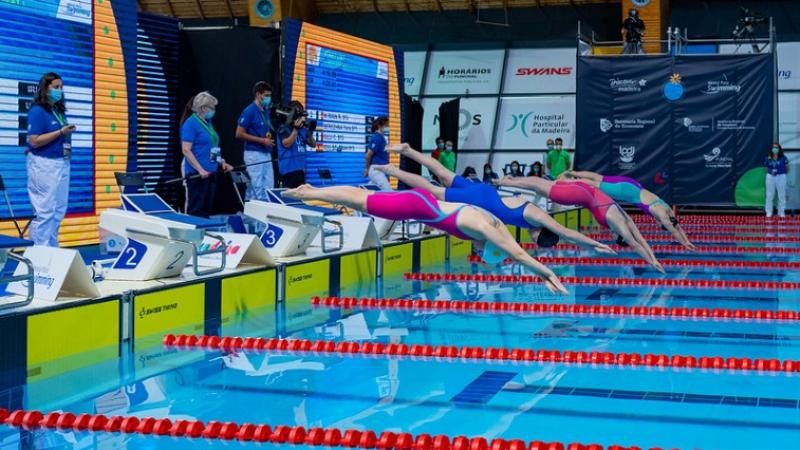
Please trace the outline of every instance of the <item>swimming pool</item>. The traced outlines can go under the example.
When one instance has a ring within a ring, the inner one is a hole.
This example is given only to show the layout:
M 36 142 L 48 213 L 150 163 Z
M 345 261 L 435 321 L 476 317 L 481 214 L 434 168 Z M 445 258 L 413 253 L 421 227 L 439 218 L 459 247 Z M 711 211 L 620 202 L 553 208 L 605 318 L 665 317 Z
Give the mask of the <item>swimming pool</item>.
M 614 266 L 607 257 L 568 250 L 538 252 L 541 257 L 581 257 L 580 264 L 550 265 L 561 277 L 578 277 L 582 283 L 569 286 L 569 296 L 550 295 L 541 284 L 520 282 L 516 275 L 525 274 L 514 264 L 489 267 L 460 258 L 440 267 L 423 267 L 421 272 L 509 275 L 508 281 L 414 281 L 397 274 L 373 285 L 353 286 L 339 295 L 384 298 L 462 300 L 465 304 L 418 308 L 419 303 L 378 302 L 376 307 L 313 305 L 308 297 L 288 299 L 277 310 L 255 311 L 222 326 L 221 335 L 393 344 L 544 350 L 574 355 L 572 361 L 549 362 L 327 353 L 266 351 L 225 351 L 164 346 L 160 338 L 137 343 L 135 352 L 24 386 L 4 386 L 5 401 L 16 400 L 30 410 L 162 418 L 294 426 L 401 432 L 419 434 L 478 437 L 530 441 L 690 449 L 796 448 L 800 438 L 800 372 L 647 366 L 574 360 L 575 354 L 627 354 L 707 357 L 791 360 L 800 360 L 799 290 L 733 288 L 723 282 L 800 282 L 800 271 L 788 264 L 800 261 L 799 254 L 774 252 L 799 246 L 793 243 L 739 242 L 739 237 L 765 235 L 721 230 L 688 226 L 690 235 L 728 236 L 729 241 L 700 243 L 698 253 L 658 253 L 666 263 L 667 276 L 624 259 L 636 257 L 622 252 Z M 277 445 L 124 434 L 0 428 L 0 448 L 182 448 Z M 689 280 L 685 286 L 635 286 L 614 283 L 622 279 Z M 712 246 L 749 247 L 752 253 L 726 254 L 703 252 Z M 734 318 L 735 311 L 771 311 L 764 319 Z M 525 303 L 526 311 L 493 310 L 494 303 Z M 719 280 L 722 286 L 699 288 L 691 280 Z M 547 305 L 548 311 L 534 311 L 530 305 Z M 779 235 L 796 236 L 795 229 Z M 577 305 L 560 310 L 555 305 Z

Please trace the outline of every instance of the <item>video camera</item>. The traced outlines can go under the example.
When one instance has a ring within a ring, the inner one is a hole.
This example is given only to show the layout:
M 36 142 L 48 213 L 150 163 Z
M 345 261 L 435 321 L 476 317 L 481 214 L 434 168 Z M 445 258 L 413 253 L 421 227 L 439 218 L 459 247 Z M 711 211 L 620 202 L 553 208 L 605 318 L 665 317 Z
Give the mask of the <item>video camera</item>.
M 755 28 L 759 25 L 767 23 L 767 18 L 760 13 L 753 12 L 746 8 L 742 7 L 740 16 L 734 29 L 733 34 L 735 39 L 750 39 L 754 38 Z
M 273 125 L 277 128 L 281 128 L 285 127 L 292 128 L 296 120 L 301 118 L 305 119 L 305 126 L 310 131 L 314 132 L 317 126 L 317 121 L 314 119 L 308 119 L 308 115 L 307 111 L 292 105 L 274 105 L 270 110 L 270 119 Z

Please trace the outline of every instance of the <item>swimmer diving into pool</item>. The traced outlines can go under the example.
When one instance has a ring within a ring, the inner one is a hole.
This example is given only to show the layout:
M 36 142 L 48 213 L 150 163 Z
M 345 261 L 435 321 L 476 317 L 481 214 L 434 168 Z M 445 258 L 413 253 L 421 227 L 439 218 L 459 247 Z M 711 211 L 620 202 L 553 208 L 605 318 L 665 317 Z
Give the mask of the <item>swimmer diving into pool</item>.
M 599 253 L 616 254 L 610 247 L 585 236 L 577 231 L 568 229 L 557 222 L 546 212 L 521 197 L 501 197 L 494 186 L 478 182 L 473 182 L 450 171 L 435 159 L 413 149 L 407 143 L 389 145 L 386 150 L 400 154 L 419 163 L 428 168 L 444 187 L 436 186 L 421 176 L 403 171 L 390 164 L 375 166 L 376 169 L 394 177 L 412 187 L 425 189 L 441 201 L 464 203 L 479 207 L 494 215 L 506 224 L 523 228 L 528 228 L 532 239 L 542 248 L 551 247 L 557 243 L 560 237 L 593 249 Z
M 566 171 L 560 175 L 558 179 L 573 179 L 582 181 L 600 189 L 614 200 L 633 204 L 645 213 L 651 216 L 682 245 L 686 248 L 693 251 L 697 249 L 695 245 L 690 242 L 687 235 L 680 225 L 671 208 L 668 204 L 652 192 L 646 189 L 637 181 L 628 177 L 620 176 L 607 176 L 588 171 Z
M 547 197 L 554 202 L 564 205 L 577 205 L 587 208 L 597 222 L 615 233 L 637 253 L 659 272 L 666 273 L 656 258 L 648 243 L 642 236 L 635 224 L 619 205 L 614 200 L 599 189 L 580 181 L 559 180 L 554 182 L 540 177 L 520 177 L 514 178 L 506 176 L 499 181 L 500 186 L 508 186 L 531 190 Z
M 474 241 L 482 251 L 483 259 L 488 263 L 496 263 L 504 260 L 507 256 L 530 269 L 544 280 L 545 285 L 550 292 L 568 293 L 557 276 L 547 267 L 536 260 L 517 244 L 502 222 L 490 214 L 478 208 L 464 204 L 438 201 L 432 194 L 422 189 L 415 189 L 397 192 L 378 192 L 347 186 L 316 188 L 306 184 L 294 189 L 286 190 L 282 195 L 301 200 L 316 200 L 338 204 L 388 220 L 416 220 L 443 231 L 459 239 Z

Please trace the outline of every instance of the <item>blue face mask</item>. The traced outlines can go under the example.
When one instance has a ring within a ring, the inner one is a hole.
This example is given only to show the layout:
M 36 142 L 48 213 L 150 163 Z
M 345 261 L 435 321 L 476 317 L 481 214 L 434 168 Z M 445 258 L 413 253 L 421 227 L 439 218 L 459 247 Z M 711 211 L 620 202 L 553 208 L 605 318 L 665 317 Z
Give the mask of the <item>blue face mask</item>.
M 60 101 L 63 97 L 63 91 L 60 89 L 51 88 L 49 92 L 49 96 L 50 100 L 54 103 Z
M 444 143 L 438 143 L 437 146 L 437 148 L 442 149 L 444 149 L 445 145 Z
M 383 134 L 388 135 L 390 134 L 390 129 L 389 127 L 385 127 L 383 131 Z
M 772 154 L 777 155 L 779 153 L 779 149 L 776 147 L 775 147 L 771 149 L 772 153 Z
M 553 150 L 554 146 L 553 144 L 547 144 L 548 151 L 549 150 Z
M 270 97 L 266 97 L 262 99 L 261 103 L 262 107 L 267 108 L 271 105 L 271 99 Z
M 205 117 L 206 120 L 210 120 L 214 117 L 215 111 L 213 110 L 209 110 L 211 111 L 208 111 Z

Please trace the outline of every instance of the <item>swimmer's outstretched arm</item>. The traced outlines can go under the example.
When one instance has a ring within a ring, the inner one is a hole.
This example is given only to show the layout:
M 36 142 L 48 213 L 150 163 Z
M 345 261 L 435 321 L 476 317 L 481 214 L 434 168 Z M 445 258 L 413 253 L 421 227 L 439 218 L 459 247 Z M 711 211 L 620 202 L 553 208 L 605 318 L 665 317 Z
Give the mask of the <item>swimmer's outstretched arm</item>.
M 504 224 L 498 220 L 493 222 L 483 217 L 479 217 L 469 215 L 478 220 L 459 221 L 459 226 L 465 229 L 473 234 L 482 236 L 484 240 L 490 242 L 506 253 L 515 261 L 525 266 L 542 278 L 548 290 L 553 293 L 558 292 L 565 294 L 569 293 L 552 270 L 535 259 L 515 241 Z M 485 216 L 484 214 L 474 209 L 470 209 L 473 213 Z
M 316 188 L 308 184 L 304 184 L 296 188 L 284 190 L 283 195 L 287 197 L 305 201 L 310 200 L 323 201 L 342 205 L 362 212 L 366 212 L 366 201 L 371 192 L 367 190 L 350 186 L 340 186 L 320 188 Z
M 452 184 L 455 174 L 445 167 L 437 160 L 425 154 L 414 149 L 406 142 L 401 144 L 392 144 L 387 146 L 386 150 L 391 152 L 398 153 L 405 157 L 410 159 L 424 166 L 443 183 L 444 186 L 448 187 Z
M 696 251 L 697 247 L 688 239 L 688 237 L 684 231 L 679 225 L 675 226 L 669 220 L 661 221 L 659 216 L 659 221 L 672 235 L 677 241 L 687 249 L 692 251 Z
M 599 253 L 612 254 L 616 254 L 616 252 L 608 246 L 586 236 L 579 232 L 567 228 L 560 224 L 551 216 L 546 212 L 533 205 L 529 205 L 525 211 L 525 218 L 531 220 L 548 229 L 562 238 L 583 246 L 592 248 Z
M 394 177 L 409 186 L 416 188 L 422 188 L 435 195 L 438 200 L 444 200 L 444 188 L 433 185 L 430 181 L 419 175 L 404 171 L 390 164 L 378 165 L 373 166 L 375 169 L 384 173 L 388 176 Z

